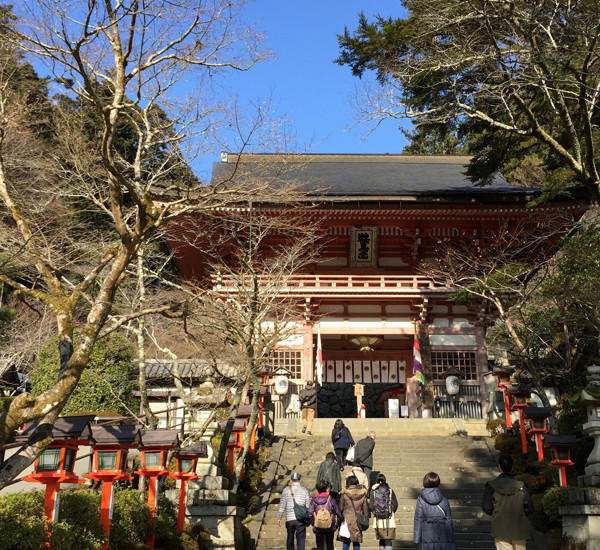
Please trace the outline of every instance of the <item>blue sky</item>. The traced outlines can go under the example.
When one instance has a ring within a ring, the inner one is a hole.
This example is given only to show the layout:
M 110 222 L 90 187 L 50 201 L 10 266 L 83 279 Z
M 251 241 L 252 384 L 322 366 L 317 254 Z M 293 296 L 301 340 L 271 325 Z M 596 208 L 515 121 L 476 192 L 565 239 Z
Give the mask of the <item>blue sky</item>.
M 351 75 L 350 69 L 332 63 L 339 53 L 336 34 L 342 34 L 346 25 L 351 31 L 357 27 L 358 13 L 363 10 L 368 17 L 378 13 L 385 16 L 400 17 L 405 13 L 399 0 L 301 0 L 257 0 L 248 4 L 245 20 L 256 23 L 257 28 L 265 33 L 267 45 L 274 53 L 274 58 L 261 63 L 245 73 L 232 74 L 226 80 L 227 87 L 239 96 L 240 103 L 273 96 L 273 116 L 287 117 L 296 133 L 297 147 L 301 151 L 312 144 L 311 151 L 317 153 L 400 153 L 407 142 L 398 129 L 400 122 L 391 120 L 383 124 L 364 140 L 360 139 L 367 133 L 368 128 L 360 127 L 350 131 L 345 131 L 354 121 L 356 115 L 350 99 L 359 80 Z M 216 162 L 220 159 L 215 155 L 209 162 Z M 410 123 L 404 122 L 408 128 Z

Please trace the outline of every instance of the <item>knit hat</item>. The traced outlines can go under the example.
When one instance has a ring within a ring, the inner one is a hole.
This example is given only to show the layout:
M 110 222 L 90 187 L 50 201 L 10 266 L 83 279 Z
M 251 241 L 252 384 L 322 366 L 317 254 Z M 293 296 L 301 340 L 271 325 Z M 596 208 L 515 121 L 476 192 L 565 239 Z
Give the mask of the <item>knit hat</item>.
M 294 481 L 299 481 L 301 478 L 301 474 L 294 472 L 291 476 L 291 480 Z

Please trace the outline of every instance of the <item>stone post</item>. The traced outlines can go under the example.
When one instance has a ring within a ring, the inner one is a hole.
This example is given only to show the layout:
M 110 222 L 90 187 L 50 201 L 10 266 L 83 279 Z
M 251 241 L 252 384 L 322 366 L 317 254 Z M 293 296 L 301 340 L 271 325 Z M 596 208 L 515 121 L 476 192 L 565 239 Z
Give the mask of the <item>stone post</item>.
M 578 488 L 569 490 L 569 505 L 559 508 L 562 517 L 563 531 L 563 550 L 569 550 L 596 549 L 600 548 L 600 366 L 592 365 L 587 368 L 588 385 L 581 393 L 579 404 L 586 407 L 588 421 L 583 426 L 584 431 L 594 439 L 594 447 L 586 463 L 585 475 L 578 477 Z
M 242 523 L 245 513 L 243 508 L 235 505 L 235 496 L 228 489 L 228 479 L 222 476 L 217 464 L 215 455 L 209 440 L 208 447 L 208 458 L 198 458 L 196 470 L 199 479 L 188 483 L 188 488 L 186 506 L 186 523 L 194 524 L 199 523 L 210 532 L 213 549 L 244 550 L 242 528 Z M 172 502 L 177 503 L 179 491 L 167 491 L 167 496 Z

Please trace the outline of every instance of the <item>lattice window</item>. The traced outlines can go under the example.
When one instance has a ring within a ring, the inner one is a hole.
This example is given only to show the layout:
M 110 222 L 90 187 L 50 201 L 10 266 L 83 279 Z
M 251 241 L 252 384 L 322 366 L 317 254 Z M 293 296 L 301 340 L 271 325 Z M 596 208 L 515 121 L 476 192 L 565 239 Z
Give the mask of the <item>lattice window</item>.
M 433 379 L 443 379 L 442 373 L 449 369 L 450 367 L 454 367 L 460 370 L 461 374 L 460 378 L 463 380 L 477 380 L 476 353 L 471 351 L 431 351 L 432 371 L 432 375 Z
M 273 355 L 270 362 L 273 372 L 278 372 L 278 370 L 285 370 L 290 378 L 300 379 L 302 375 L 302 352 L 298 350 L 276 350 Z

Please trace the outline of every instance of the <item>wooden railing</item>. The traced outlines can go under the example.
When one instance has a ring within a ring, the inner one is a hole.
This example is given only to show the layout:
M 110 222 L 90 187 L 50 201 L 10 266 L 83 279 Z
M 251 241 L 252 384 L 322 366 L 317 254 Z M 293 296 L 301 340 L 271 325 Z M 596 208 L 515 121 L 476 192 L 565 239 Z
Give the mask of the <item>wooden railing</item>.
M 482 414 L 480 388 L 479 384 L 475 382 L 461 384 L 459 394 L 451 397 L 447 394 L 445 382 L 434 382 L 433 389 L 435 403 L 440 407 L 434 407 L 434 417 L 441 418 L 467 418 L 482 419 Z
M 348 293 L 385 294 L 410 294 L 428 292 L 451 292 L 451 287 L 444 285 L 439 285 L 427 277 L 414 275 L 307 275 L 294 276 L 280 282 L 276 285 L 278 293 L 299 294 L 344 294 Z M 238 282 L 230 277 L 222 277 L 215 275 L 212 278 L 213 289 L 226 293 L 234 293 L 238 291 Z M 273 281 L 267 278 L 259 279 L 262 287 L 273 286 Z

